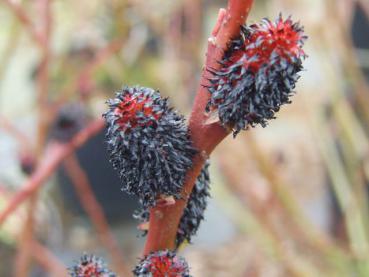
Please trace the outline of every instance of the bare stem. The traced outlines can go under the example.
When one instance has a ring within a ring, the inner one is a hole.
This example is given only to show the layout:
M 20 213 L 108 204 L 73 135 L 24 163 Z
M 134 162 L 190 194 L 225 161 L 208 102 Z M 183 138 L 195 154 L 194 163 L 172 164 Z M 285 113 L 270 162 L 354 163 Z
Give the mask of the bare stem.
M 60 277 L 65 277 L 69 276 L 65 265 L 51 252 L 44 246 L 38 242 L 34 240 L 31 243 L 32 254 L 36 262 L 44 268 L 51 276 Z
M 18 245 L 18 249 L 14 264 L 14 275 L 18 277 L 27 277 L 29 274 L 30 265 L 31 261 L 31 243 L 33 239 L 33 235 L 35 223 L 34 212 L 37 208 L 37 198 L 38 200 L 37 194 L 33 194 L 28 204 L 27 217 L 23 225 L 20 239 Z
M 16 18 L 18 18 L 19 22 L 21 22 L 28 31 L 33 40 L 38 44 L 41 45 L 43 44 L 43 37 L 37 32 L 36 31 L 33 23 L 28 16 L 22 6 L 15 1 L 7 0 L 2 0 L 3 3 L 12 11 Z
M 39 158 L 44 148 L 48 123 L 47 119 L 48 115 L 46 111 L 47 105 L 48 88 L 49 78 L 49 41 L 51 20 L 50 3 L 51 0 L 38 0 L 37 4 L 39 5 L 41 17 L 42 17 L 42 39 L 40 47 L 42 54 L 41 66 L 37 75 L 37 89 L 39 110 L 38 131 L 38 140 L 36 149 L 37 153 L 37 158 Z M 27 218 L 24 225 L 22 238 L 18 247 L 18 252 L 16 258 L 15 268 L 16 276 L 25 277 L 29 275 L 30 264 L 32 260 L 31 249 L 31 241 L 33 240 L 35 223 L 34 212 L 37 208 L 38 196 L 36 191 L 31 197 L 28 208 Z

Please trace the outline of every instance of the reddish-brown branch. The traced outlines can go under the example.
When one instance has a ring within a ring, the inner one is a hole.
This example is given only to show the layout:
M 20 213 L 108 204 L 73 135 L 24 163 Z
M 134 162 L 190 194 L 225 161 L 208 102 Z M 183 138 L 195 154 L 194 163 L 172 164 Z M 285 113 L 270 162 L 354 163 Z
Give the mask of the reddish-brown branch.
M 36 31 L 34 25 L 20 4 L 18 4 L 14 1 L 10 0 L 3 0 L 2 2 L 9 7 L 13 13 L 18 19 L 25 27 L 28 31 L 33 40 L 36 41 L 37 44 L 42 45 L 43 43 L 43 37 L 37 32 Z
M 51 14 L 50 0 L 39 0 L 39 11 L 41 15 L 43 20 L 42 24 L 43 32 L 43 38 L 41 46 L 42 57 L 37 76 L 37 98 L 39 118 L 38 123 L 38 127 L 37 156 L 39 157 L 44 148 L 47 132 L 48 126 L 51 119 L 48 110 L 48 101 L 49 79 L 49 66 L 51 53 L 50 52 L 50 37 L 52 21 Z
M 124 43 L 124 38 L 120 38 L 111 41 L 103 48 L 98 51 L 95 56 L 93 60 L 86 65 L 66 88 L 62 90 L 60 97 L 57 101 L 56 105 L 58 106 L 66 102 L 66 97 L 72 93 L 75 93 L 78 89 L 84 83 L 88 83 L 92 81 L 91 76 L 104 62 L 121 49 Z M 82 99 L 88 96 L 83 90 L 79 90 L 80 95 Z
M 34 223 L 34 211 L 36 210 L 37 202 L 37 194 L 33 194 L 28 204 L 27 217 L 23 225 L 22 230 L 21 236 L 19 240 L 17 254 L 15 258 L 14 267 L 14 275 L 18 277 L 27 277 L 30 268 L 31 258 L 31 243 L 33 239 Z
M 75 187 L 77 194 L 84 209 L 90 218 L 99 236 L 101 241 L 105 246 L 112 259 L 115 271 L 121 276 L 130 276 L 130 271 L 123 261 L 123 256 L 115 239 L 110 230 L 109 225 L 105 217 L 103 210 L 95 196 L 93 191 L 92 191 L 88 177 L 80 165 L 75 155 L 72 155 L 64 160 L 64 166 Z
M 37 90 L 39 110 L 38 131 L 38 140 L 36 150 L 37 154 L 37 158 L 40 158 L 41 154 L 44 149 L 45 142 L 48 122 L 47 123 L 48 113 L 46 112 L 47 104 L 49 73 L 48 67 L 49 61 L 49 40 L 51 24 L 50 0 L 38 0 L 37 3 L 40 8 L 40 13 L 42 20 L 42 40 L 41 44 L 42 58 L 41 65 L 37 75 L 37 84 L 38 92 Z M 29 271 L 32 258 L 31 252 L 31 243 L 33 239 L 34 225 L 34 212 L 37 207 L 38 196 L 36 191 L 31 197 L 28 208 L 27 218 L 24 225 L 22 238 L 18 246 L 18 250 L 16 258 L 15 268 L 16 276 L 23 277 L 29 276 Z
M 144 252 L 145 255 L 153 251 L 165 249 L 174 249 L 175 245 L 175 239 L 180 218 L 189 196 L 196 180 L 207 158 L 213 150 L 230 132 L 225 129 L 217 122 L 207 124 L 208 115 L 205 114 L 205 107 L 209 98 L 209 94 L 207 90 L 203 85 L 208 83 L 207 78 L 209 76 L 206 68 L 219 68 L 219 63 L 226 48 L 229 41 L 239 33 L 240 27 L 245 21 L 250 10 L 253 0 L 229 0 L 227 10 L 220 10 L 217 22 L 209 40 L 206 58 L 206 62 L 203 71 L 199 89 L 196 96 L 189 124 L 189 129 L 194 145 L 200 152 L 193 158 L 193 166 L 187 173 L 182 193 L 185 200 L 178 200 L 173 206 L 159 207 L 155 207 L 150 210 L 150 217 L 149 230 Z
M 59 277 L 65 277 L 69 276 L 65 265 L 59 261 L 59 259 L 53 255 L 53 253 L 48 250 L 48 249 L 36 241 L 32 240 L 31 243 L 32 254 L 35 261 L 43 267 L 50 275 L 50 276 Z
M 82 84 L 87 83 L 87 84 L 92 81 L 92 75 L 94 71 L 110 57 L 116 53 L 122 48 L 124 41 L 124 39 L 120 38 L 121 39 L 116 39 L 111 41 L 103 48 L 99 50 L 92 61 L 83 69 L 82 70 L 77 79 L 76 84 L 80 87 L 82 87 L 81 83 Z M 82 99 L 87 98 L 90 91 L 89 89 L 87 94 L 83 89 L 81 90 L 80 88 L 79 92 Z
M 104 128 L 105 124 L 104 119 L 97 119 L 91 123 L 74 137 L 71 142 L 64 144 L 54 142 L 49 145 L 40 161 L 40 163 L 33 174 L 31 176 L 21 187 L 21 188 L 9 202 L 5 208 L 0 214 L 0 226 L 4 222 L 9 215 L 22 203 L 34 193 L 53 173 L 62 161 L 72 153 L 76 148 L 80 147 L 91 137 L 95 135 Z

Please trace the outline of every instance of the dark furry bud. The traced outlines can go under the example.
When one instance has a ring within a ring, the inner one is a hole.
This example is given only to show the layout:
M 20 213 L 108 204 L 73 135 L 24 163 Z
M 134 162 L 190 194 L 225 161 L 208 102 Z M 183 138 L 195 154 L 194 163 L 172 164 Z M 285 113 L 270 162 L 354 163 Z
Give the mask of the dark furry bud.
M 52 138 L 62 142 L 67 142 L 70 140 L 83 128 L 87 121 L 87 118 L 85 110 L 81 104 L 75 103 L 71 103 L 73 104 L 68 104 L 62 107 L 61 108 L 58 113 L 51 129 L 51 136 Z
M 279 111 L 281 105 L 290 103 L 289 99 L 299 77 L 298 72 L 302 71 L 302 61 L 306 56 L 302 48 L 304 41 L 307 37 L 303 35 L 303 29 L 298 23 L 294 23 L 290 17 L 284 21 L 281 15 L 274 23 L 265 18 L 262 23 L 242 27 L 240 36 L 231 42 L 221 62 L 222 66 L 218 71 L 207 69 L 214 75 L 210 80 L 209 92 L 211 96 L 207 106 L 207 112 L 217 112 L 221 123 L 226 126 L 233 128 L 235 137 L 239 131 L 259 124 L 265 127 L 268 120 L 275 118 L 275 112 Z
M 161 98 L 160 93 L 150 88 L 138 87 L 126 87 L 117 93 L 115 98 L 108 101 L 109 111 L 104 114 L 108 127 L 107 136 L 111 162 L 118 171 L 122 181 L 124 190 L 139 197 L 141 203 L 146 207 L 155 205 L 157 199 L 163 196 L 172 196 L 179 199 L 186 171 L 192 166 L 192 158 L 196 151 L 192 146 L 183 117 L 169 107 L 166 99 Z
M 178 256 L 173 252 L 168 250 L 164 250 L 151 253 L 140 261 L 133 271 L 135 277 L 191 277 L 189 274 L 189 268 L 187 263 L 183 257 Z
M 30 175 L 34 172 L 35 169 L 37 164 L 35 156 L 30 153 L 21 153 L 19 157 L 20 165 L 20 167 L 22 171 L 24 174 L 29 176 Z
M 191 242 L 191 237 L 194 236 L 199 228 L 201 222 L 204 218 L 204 213 L 207 206 L 207 202 L 209 195 L 210 197 L 209 191 L 210 187 L 209 186 L 210 181 L 208 169 L 209 165 L 209 162 L 207 162 L 202 170 L 195 183 L 194 187 L 192 191 L 186 207 L 181 218 L 176 238 L 176 246 L 177 248 L 185 241 Z M 144 208 L 143 208 L 135 212 L 134 217 L 135 218 L 142 222 L 147 222 L 149 219 L 149 210 Z M 146 235 L 148 231 L 144 231 L 144 235 Z
M 73 267 L 69 269 L 70 276 L 73 277 L 116 277 L 116 275 L 106 268 L 106 266 L 103 261 L 99 258 L 98 258 L 93 255 L 84 254 L 80 259 Z

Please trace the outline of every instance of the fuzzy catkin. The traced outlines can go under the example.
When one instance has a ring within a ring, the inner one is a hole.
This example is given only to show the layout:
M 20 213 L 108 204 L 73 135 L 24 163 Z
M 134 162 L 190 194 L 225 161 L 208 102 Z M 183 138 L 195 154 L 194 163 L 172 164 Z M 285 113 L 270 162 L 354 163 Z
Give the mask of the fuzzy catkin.
M 221 123 L 225 126 L 232 128 L 234 137 L 242 130 L 259 125 L 266 127 L 268 120 L 275 118 L 275 114 L 283 104 L 288 104 L 293 93 L 296 83 L 299 78 L 298 73 L 303 69 L 302 61 L 306 56 L 302 48 L 304 41 L 307 37 L 303 34 L 303 27 L 289 19 L 283 20 L 281 14 L 275 22 L 265 19 L 259 24 L 254 24 L 250 26 L 243 26 L 239 37 L 231 41 L 228 49 L 220 62 L 221 66 L 220 70 L 207 69 L 212 75 L 208 89 L 211 95 L 205 111 L 217 113 Z
M 138 197 L 141 204 L 145 207 L 150 207 L 155 205 L 157 199 L 163 196 L 172 196 L 179 199 L 186 171 L 192 166 L 192 158 L 196 151 L 192 146 L 185 123 L 184 117 L 168 106 L 168 101 L 160 96 L 160 92 L 149 88 L 135 86 L 137 87 L 125 87 L 117 93 L 115 98 L 108 101 L 109 110 L 104 115 L 108 127 L 106 135 L 110 154 L 110 160 L 122 180 L 123 190 Z

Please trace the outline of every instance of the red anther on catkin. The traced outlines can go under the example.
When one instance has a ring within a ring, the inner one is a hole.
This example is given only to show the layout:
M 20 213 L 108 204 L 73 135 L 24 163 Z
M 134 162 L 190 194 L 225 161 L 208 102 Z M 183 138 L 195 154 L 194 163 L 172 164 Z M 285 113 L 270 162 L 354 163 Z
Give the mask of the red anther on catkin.
M 184 258 L 177 256 L 174 252 L 167 250 L 159 251 L 152 253 L 144 258 L 140 262 L 133 271 L 134 275 L 137 277 L 190 277 L 188 265 Z
M 289 62 L 293 62 L 293 58 L 305 57 L 305 53 L 302 48 L 305 37 L 303 34 L 302 29 L 298 24 L 293 22 L 290 17 L 284 21 L 281 15 L 274 23 L 267 19 L 263 20 L 262 24 L 254 24 L 249 27 L 249 35 L 245 41 L 245 57 L 256 57 L 253 59 L 248 60 L 244 59 L 244 66 L 250 68 L 253 72 L 257 72 L 260 68 L 262 66 L 269 63 L 273 55 L 278 56 L 279 59 L 285 59 Z
M 182 187 L 187 170 L 192 166 L 192 158 L 196 151 L 193 147 L 185 124 L 184 117 L 169 107 L 167 99 L 161 97 L 160 93 L 150 88 L 140 87 L 125 87 L 113 98 L 108 101 L 108 111 L 104 114 L 107 124 L 107 135 L 108 149 L 110 153 L 110 160 L 113 166 L 117 170 L 122 181 L 123 190 L 138 197 L 141 204 L 146 208 L 154 206 L 158 200 L 167 197 L 180 198 Z
M 99 258 L 98 258 L 93 255 L 84 254 L 80 259 L 73 267 L 69 269 L 70 276 L 73 277 L 116 277 L 116 275 L 112 272 L 106 268 L 106 266 L 103 261 Z

